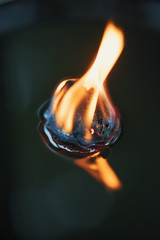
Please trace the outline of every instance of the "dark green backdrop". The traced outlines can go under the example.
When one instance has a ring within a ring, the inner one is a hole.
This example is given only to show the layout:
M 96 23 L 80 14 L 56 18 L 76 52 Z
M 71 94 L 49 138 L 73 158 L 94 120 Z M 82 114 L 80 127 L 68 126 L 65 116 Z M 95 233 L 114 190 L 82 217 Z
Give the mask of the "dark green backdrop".
M 109 90 L 114 102 L 120 109 L 124 125 L 124 133 L 120 141 L 112 148 L 109 158 L 109 162 L 123 183 L 123 189 L 116 193 L 108 193 L 101 184 L 97 183 L 93 178 L 76 166 L 71 164 L 49 151 L 41 141 L 38 131 L 38 109 L 41 104 L 50 97 L 54 88 L 59 81 L 65 78 L 80 77 L 85 72 L 95 56 L 105 27 L 105 23 L 68 23 L 64 24 L 60 23 L 25 30 L 5 37 L 1 40 L 1 77 L 2 81 L 1 104 L 1 115 L 2 123 L 1 127 L 2 151 L 1 159 L 2 167 L 1 217 L 3 221 L 2 231 L 19 239 L 60 239 L 97 238 L 104 236 L 107 240 L 111 237 L 152 236 L 159 236 L 160 218 L 160 190 L 159 125 L 160 118 L 159 103 L 160 76 L 159 55 L 159 47 L 160 35 L 154 31 L 138 29 L 131 27 L 122 26 L 125 34 L 125 48 L 120 58 L 109 76 L 108 83 Z

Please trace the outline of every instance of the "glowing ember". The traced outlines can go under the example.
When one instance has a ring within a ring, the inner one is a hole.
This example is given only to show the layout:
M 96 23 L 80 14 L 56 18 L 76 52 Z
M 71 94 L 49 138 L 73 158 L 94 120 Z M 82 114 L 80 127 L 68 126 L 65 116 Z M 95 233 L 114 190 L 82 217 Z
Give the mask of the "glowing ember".
M 108 92 L 106 92 L 103 85 L 104 81 L 113 67 L 122 52 L 124 45 L 124 39 L 122 31 L 112 23 L 109 23 L 106 28 L 101 42 L 100 47 L 94 62 L 90 69 L 79 79 L 71 79 L 61 82 L 55 91 L 50 103 L 46 110 L 43 106 L 42 119 L 40 129 L 41 135 L 47 145 L 56 152 L 74 157 L 87 157 L 82 160 L 76 160 L 75 163 L 88 171 L 95 177 L 103 182 L 109 189 L 120 189 L 121 184 L 116 175 L 109 165 L 107 161 L 101 157 L 96 157 L 93 165 L 89 164 L 86 169 L 86 158 L 88 162 L 89 155 L 93 159 L 94 154 L 98 154 L 114 143 L 118 138 L 121 132 L 120 115 L 113 105 L 109 96 Z

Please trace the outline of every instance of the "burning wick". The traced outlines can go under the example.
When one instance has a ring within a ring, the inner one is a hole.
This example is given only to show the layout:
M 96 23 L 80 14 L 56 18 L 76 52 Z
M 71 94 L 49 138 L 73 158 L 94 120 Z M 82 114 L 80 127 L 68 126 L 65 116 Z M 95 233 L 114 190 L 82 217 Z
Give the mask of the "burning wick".
M 74 160 L 74 163 L 83 168 L 99 181 L 103 182 L 108 189 L 120 189 L 122 184 L 110 166 L 106 159 L 102 158 L 100 155 L 101 152 L 109 148 L 117 140 L 121 133 L 121 124 L 119 112 L 113 105 L 109 96 L 109 93 L 105 90 L 103 85 L 104 81 L 110 72 L 122 52 L 124 45 L 124 37 L 122 31 L 112 23 L 109 23 L 106 28 L 95 60 L 90 69 L 79 79 L 70 79 L 63 81 L 59 84 L 52 97 L 50 103 L 44 105 L 41 111 L 41 118 L 40 129 L 41 137 L 50 149 L 61 154 L 69 156 L 73 158 L 82 158 L 80 159 Z

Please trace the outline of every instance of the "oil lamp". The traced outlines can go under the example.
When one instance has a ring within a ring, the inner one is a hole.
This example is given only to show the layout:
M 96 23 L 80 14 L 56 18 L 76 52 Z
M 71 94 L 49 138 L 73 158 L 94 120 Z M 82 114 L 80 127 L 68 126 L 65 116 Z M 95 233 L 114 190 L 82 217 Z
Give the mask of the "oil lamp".
M 106 27 L 97 55 L 92 65 L 86 73 L 79 79 L 68 79 L 61 82 L 55 90 L 51 99 L 51 100 L 44 104 L 40 112 L 41 121 L 40 124 L 40 134 L 43 140 L 48 147 L 55 152 L 70 157 L 74 163 L 86 170 L 94 177 L 103 183 L 109 189 L 120 189 L 122 184 L 110 166 L 107 160 L 100 156 L 101 152 L 108 150 L 111 145 L 117 141 L 121 133 L 121 121 L 119 112 L 113 104 L 108 92 L 103 85 L 105 80 L 122 52 L 124 45 L 124 38 L 123 33 L 120 29 L 110 22 Z

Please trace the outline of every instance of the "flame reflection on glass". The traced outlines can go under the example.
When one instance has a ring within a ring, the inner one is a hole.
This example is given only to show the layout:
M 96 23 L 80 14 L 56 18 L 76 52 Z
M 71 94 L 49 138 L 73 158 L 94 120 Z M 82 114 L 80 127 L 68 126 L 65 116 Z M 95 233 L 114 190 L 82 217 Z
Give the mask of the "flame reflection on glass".
M 115 108 L 109 96 L 109 93 L 105 90 L 103 85 L 106 78 L 122 52 L 124 45 L 124 39 L 123 32 L 112 23 L 109 23 L 106 28 L 95 60 L 87 72 L 79 79 L 69 79 L 60 83 L 56 89 L 53 95 L 49 105 L 42 114 L 40 129 L 41 136 L 47 145 L 53 150 L 57 152 L 71 157 L 84 158 L 80 160 L 78 159 L 73 162 L 85 169 L 93 176 L 105 184 L 108 189 L 120 189 L 122 184 L 105 159 L 93 154 L 98 154 L 113 144 L 118 138 L 121 132 L 121 123 L 118 110 Z M 88 162 L 89 157 L 90 158 L 94 159 L 94 163 L 90 164 Z
M 82 159 L 78 159 L 74 161 L 74 163 L 84 169 L 88 172 L 95 178 L 106 186 L 108 190 L 117 190 L 122 188 L 122 184 L 121 182 L 109 164 L 107 160 L 97 154 L 95 154 L 91 156 L 93 157 L 87 157 Z

